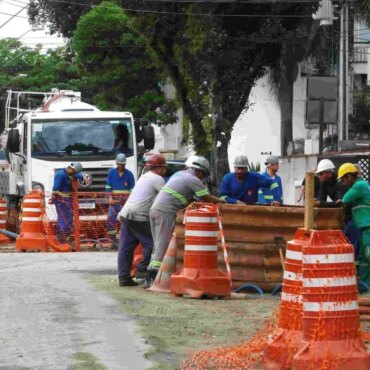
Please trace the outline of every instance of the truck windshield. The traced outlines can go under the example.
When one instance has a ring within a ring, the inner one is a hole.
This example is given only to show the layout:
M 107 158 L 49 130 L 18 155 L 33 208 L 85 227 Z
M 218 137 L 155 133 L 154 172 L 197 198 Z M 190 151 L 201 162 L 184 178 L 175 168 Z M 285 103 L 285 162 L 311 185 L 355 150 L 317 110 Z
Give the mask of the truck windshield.
M 134 155 L 133 144 L 133 137 L 131 119 L 101 119 L 75 120 L 33 121 L 31 131 L 32 135 L 31 139 L 32 157 L 48 160 L 65 160 L 67 156 L 69 159 L 77 159 L 83 157 L 83 161 L 90 160 L 114 159 L 117 153 L 123 153 L 128 157 Z

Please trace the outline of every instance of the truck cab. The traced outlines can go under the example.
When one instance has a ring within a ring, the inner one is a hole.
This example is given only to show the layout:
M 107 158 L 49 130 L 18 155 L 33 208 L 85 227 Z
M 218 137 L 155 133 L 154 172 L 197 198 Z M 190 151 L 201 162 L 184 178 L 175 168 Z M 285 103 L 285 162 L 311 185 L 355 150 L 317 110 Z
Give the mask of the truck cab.
M 15 92 L 10 91 L 7 102 L 6 117 L 6 129 L 8 136 L 6 148 L 6 154 L 10 165 L 9 169 L 0 173 L 0 192 L 9 197 L 21 197 L 32 189 L 37 189 L 44 193 L 47 199 L 51 196 L 55 171 L 68 166 L 73 162 L 81 162 L 84 173 L 89 175 L 87 184 L 79 187 L 81 192 L 104 192 L 108 170 L 115 166 L 115 158 L 118 153 L 124 153 L 127 159 L 126 168 L 133 172 L 135 179 L 137 179 L 138 163 L 138 148 L 133 116 L 128 112 L 115 112 L 101 111 L 92 105 L 82 102 L 80 93 L 72 91 L 57 91 L 49 93 Z M 34 110 L 27 110 L 20 107 L 20 99 L 27 95 L 43 94 L 45 98 L 42 106 Z M 154 145 L 154 138 L 150 127 L 144 130 L 144 144 L 148 150 Z M 49 219 L 55 219 L 56 215 L 53 206 L 47 206 L 47 212 Z M 10 121 L 11 112 L 16 112 L 14 120 Z

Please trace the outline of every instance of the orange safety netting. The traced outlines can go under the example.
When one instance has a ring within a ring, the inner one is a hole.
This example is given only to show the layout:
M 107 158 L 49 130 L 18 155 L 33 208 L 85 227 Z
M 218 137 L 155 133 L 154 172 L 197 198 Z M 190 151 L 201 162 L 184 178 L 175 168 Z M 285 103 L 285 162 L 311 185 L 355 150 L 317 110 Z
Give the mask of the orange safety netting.
M 215 369 L 257 369 L 261 368 L 262 354 L 268 342 L 270 334 L 274 332 L 277 327 L 278 321 L 278 310 L 272 314 L 270 319 L 266 320 L 262 328 L 255 334 L 253 338 L 242 344 L 230 347 L 219 348 L 212 351 L 199 351 L 189 356 L 181 365 L 181 370 L 194 369 L 202 370 Z
M 91 245 L 98 247 L 117 246 L 120 224 L 117 220 L 117 216 L 127 199 L 127 195 L 124 194 L 112 197 L 115 204 L 109 204 L 109 196 L 104 192 L 74 192 L 61 196 L 57 196 L 53 202 L 53 207 L 49 206 L 44 218 L 44 226 L 48 241 L 49 246 L 57 251 L 80 250 L 82 246 Z

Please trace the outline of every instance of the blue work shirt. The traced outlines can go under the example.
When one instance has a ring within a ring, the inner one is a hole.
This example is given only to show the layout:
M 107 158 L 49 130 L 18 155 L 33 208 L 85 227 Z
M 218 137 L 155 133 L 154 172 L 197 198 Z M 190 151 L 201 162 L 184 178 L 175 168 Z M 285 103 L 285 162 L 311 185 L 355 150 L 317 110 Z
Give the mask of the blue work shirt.
M 117 168 L 109 170 L 106 185 L 106 192 L 115 195 L 129 195 L 135 184 L 134 176 L 132 172 L 125 168 L 125 169 L 121 177 L 119 174 Z
M 275 183 L 269 187 L 263 187 L 259 189 L 258 196 L 258 203 L 263 204 L 271 204 L 274 199 L 275 201 L 273 194 L 273 189 L 277 188 L 278 198 L 280 199 L 276 199 L 281 203 L 283 203 L 283 195 L 282 182 L 280 176 L 276 175 L 275 174 L 275 178 L 272 178 L 267 171 L 262 174 L 266 179 L 270 179 L 274 181 L 275 181 Z
M 224 199 L 230 204 L 236 204 L 238 200 L 239 200 L 247 204 L 253 204 L 257 203 L 258 199 L 258 189 L 262 187 L 269 187 L 271 188 L 273 184 L 277 184 L 273 179 L 268 179 L 259 173 L 253 172 L 247 172 L 243 180 L 241 181 L 238 180 L 235 173 L 231 171 L 231 173 L 225 175 L 221 183 L 220 198 Z M 272 189 L 274 200 L 279 201 L 279 195 L 276 187 Z
M 55 174 L 53 186 L 52 190 L 53 194 L 57 194 L 62 196 L 64 197 L 68 197 L 72 191 L 72 180 L 73 178 L 77 178 L 79 180 L 83 180 L 83 175 L 80 173 L 74 175 L 73 177 L 68 175 L 67 171 L 65 168 L 58 170 Z

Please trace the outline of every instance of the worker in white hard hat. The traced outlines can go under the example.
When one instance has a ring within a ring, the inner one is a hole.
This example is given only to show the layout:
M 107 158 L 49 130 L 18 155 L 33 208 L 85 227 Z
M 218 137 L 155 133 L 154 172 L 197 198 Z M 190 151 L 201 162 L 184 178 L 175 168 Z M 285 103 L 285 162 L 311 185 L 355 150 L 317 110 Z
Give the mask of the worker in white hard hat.
M 106 183 L 106 193 L 108 198 L 109 210 L 108 208 L 107 223 L 108 235 L 112 243 L 112 248 L 118 248 L 118 241 L 116 237 L 117 232 L 116 225 L 118 214 L 123 206 L 135 184 L 134 174 L 129 170 L 125 168 L 126 164 L 126 157 L 122 152 L 116 155 L 116 163 L 117 167 L 109 171 Z
M 275 180 L 266 178 L 261 174 L 256 172 L 248 171 L 249 162 L 247 156 L 243 155 L 238 155 L 233 162 L 235 172 L 228 173 L 224 177 L 221 184 L 220 197 L 230 204 L 256 204 L 258 201 L 258 190 L 262 187 L 268 187 L 271 191 L 273 198 L 270 205 L 276 206 L 280 205 L 281 198 L 278 189 L 278 185 Z
M 72 187 L 72 179 L 77 178 L 82 184 L 86 181 L 85 177 L 81 172 L 83 168 L 80 162 L 74 162 L 65 168 L 58 170 L 55 174 L 52 192 L 52 196 L 49 201 L 49 204 L 54 204 L 55 206 L 58 218 L 57 220 L 56 231 L 57 238 L 61 244 L 68 242 L 68 239 L 71 234 L 73 225 Z
M 266 171 L 262 175 L 267 179 L 271 179 L 277 182 L 270 187 L 263 187 L 259 189 L 258 194 L 258 204 L 271 204 L 274 199 L 273 195 L 272 190 L 276 188 L 278 193 L 279 201 L 282 205 L 283 201 L 283 191 L 282 182 L 280 177 L 277 173 L 279 169 L 279 165 L 280 161 L 278 156 L 274 155 L 271 155 L 266 158 L 265 164 L 266 166 Z
M 320 182 L 319 194 L 317 200 L 315 198 L 314 205 L 324 207 L 336 206 L 336 201 L 342 198 L 348 187 L 342 183 L 337 181 L 337 177 L 335 173 L 335 165 L 331 160 L 327 159 L 322 159 L 318 164 L 317 169 L 315 173 L 318 177 Z M 329 196 L 331 202 L 327 200 Z
M 207 159 L 201 156 L 193 155 L 185 163 L 187 169 L 175 173 L 161 190 L 155 200 L 150 209 L 149 218 L 150 216 L 150 224 L 153 237 L 154 245 L 150 263 L 148 267 L 147 278 L 144 287 L 149 287 L 153 282 L 162 262 L 170 242 L 175 225 L 176 214 L 179 210 L 184 208 L 192 201 L 196 198 L 209 203 L 227 203 L 223 200 L 211 195 L 202 180 L 208 176 L 210 171 L 210 165 Z

